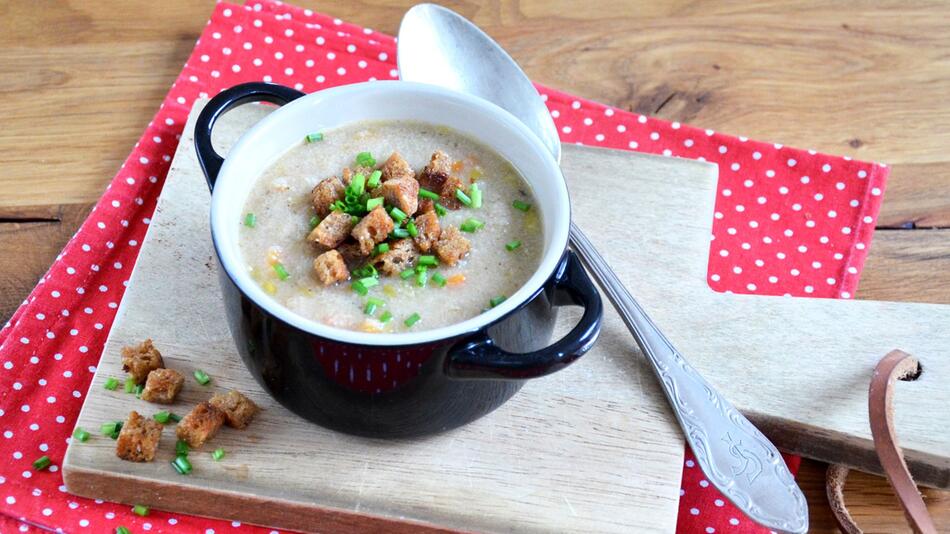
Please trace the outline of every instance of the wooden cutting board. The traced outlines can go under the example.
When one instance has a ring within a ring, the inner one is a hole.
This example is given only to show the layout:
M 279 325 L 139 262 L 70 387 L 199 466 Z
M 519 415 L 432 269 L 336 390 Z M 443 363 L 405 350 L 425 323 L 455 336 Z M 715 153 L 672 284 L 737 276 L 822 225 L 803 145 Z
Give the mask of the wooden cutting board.
M 187 125 L 77 425 L 95 433 L 87 443 L 71 445 L 62 466 L 68 491 L 79 495 L 291 529 L 331 532 L 359 531 L 371 528 L 388 532 L 418 532 L 426 527 L 499 532 L 673 532 L 676 523 L 683 454 L 682 438 L 649 371 L 634 351 L 617 316 L 608 317 L 601 345 L 565 371 L 531 382 L 502 408 L 468 426 L 429 438 L 393 441 L 371 440 L 328 431 L 298 418 L 269 398 L 244 368 L 227 331 L 208 225 L 209 194 L 193 152 L 192 121 Z M 228 450 L 224 461 L 213 462 L 208 451 L 190 454 L 194 470 L 189 476 L 178 475 L 170 465 L 175 443 L 173 428 L 166 428 L 155 463 L 131 464 L 114 457 L 115 442 L 97 434 L 102 422 L 125 418 L 131 408 L 148 415 L 165 408 L 102 388 L 106 377 L 121 377 L 120 348 L 149 336 L 154 339 L 168 365 L 189 377 L 173 411 L 181 415 L 213 392 L 237 387 L 265 409 L 245 432 L 224 428 L 212 443 Z M 678 195 L 666 195 L 651 180 L 630 183 L 644 209 L 651 203 L 683 223 L 669 228 L 668 239 L 679 233 L 690 250 L 706 244 L 716 184 L 713 165 L 614 153 L 605 161 L 602 155 L 567 147 L 566 161 L 572 175 L 581 180 L 583 170 L 600 159 L 600 172 L 660 177 L 684 188 Z M 214 132 L 223 150 L 266 112 L 266 108 L 245 105 L 225 115 Z M 199 367 L 214 377 L 210 387 L 198 386 L 189 375 Z M 558 332 L 565 332 L 580 315 L 564 310 Z

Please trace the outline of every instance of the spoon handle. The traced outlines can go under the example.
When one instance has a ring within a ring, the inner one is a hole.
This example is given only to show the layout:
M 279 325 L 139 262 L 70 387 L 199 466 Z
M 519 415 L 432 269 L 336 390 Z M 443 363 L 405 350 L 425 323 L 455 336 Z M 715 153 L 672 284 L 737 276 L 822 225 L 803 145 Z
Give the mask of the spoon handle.
M 623 285 L 583 232 L 572 222 L 570 232 L 571 244 L 618 312 L 650 363 L 697 459 L 708 480 L 753 520 L 775 530 L 795 533 L 806 532 L 808 528 L 807 503 L 784 461 L 772 443 L 693 369 L 662 333 Z

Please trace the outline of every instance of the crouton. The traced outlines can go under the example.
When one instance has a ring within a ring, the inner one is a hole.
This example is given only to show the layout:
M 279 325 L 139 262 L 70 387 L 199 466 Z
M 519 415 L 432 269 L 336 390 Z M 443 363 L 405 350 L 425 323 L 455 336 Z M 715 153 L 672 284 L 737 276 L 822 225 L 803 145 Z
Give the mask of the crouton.
M 136 384 L 141 384 L 145 382 L 149 373 L 155 369 L 164 368 L 164 363 L 161 354 L 157 348 L 155 348 L 151 339 L 147 339 L 135 347 L 131 346 L 123 347 L 121 351 L 123 370 L 130 374 Z
M 315 242 L 327 248 L 331 249 L 336 247 L 342 243 L 348 236 L 353 228 L 354 224 L 350 215 L 340 211 L 334 211 L 321 221 L 307 237 L 308 241 Z
M 381 254 L 375 258 L 374 263 L 381 272 L 387 275 L 395 275 L 412 266 L 419 255 L 412 240 L 407 238 L 399 240 L 391 244 L 389 251 Z
M 177 437 L 185 442 L 192 448 L 199 448 L 206 442 L 214 437 L 226 419 L 225 413 L 221 410 L 208 402 L 202 402 L 194 407 L 178 424 L 176 428 Z
M 417 210 L 418 204 L 419 182 L 412 178 L 403 178 L 386 181 L 382 186 L 382 195 L 385 199 L 386 203 L 399 209 L 408 215 L 413 215 Z
M 439 220 L 435 211 L 428 211 L 415 217 L 415 225 L 417 229 L 417 235 L 413 240 L 421 252 L 425 253 L 429 252 L 434 245 L 439 239 L 441 232 Z
M 235 428 L 242 429 L 246 427 L 254 416 L 259 410 L 258 406 L 248 398 L 236 390 L 232 390 L 225 394 L 215 394 L 209 401 L 210 404 L 217 408 L 225 414 L 225 421 L 228 426 Z
M 448 209 L 455 210 L 459 209 L 462 205 L 456 196 L 456 191 L 461 188 L 464 192 L 464 186 L 460 179 L 454 176 L 449 176 L 445 181 L 441 190 L 439 202 Z
M 131 411 L 127 419 L 123 424 L 116 442 L 116 455 L 121 459 L 133 462 L 149 462 L 153 461 L 158 447 L 163 427 L 160 423 L 142 416 L 135 411 Z
M 324 286 L 328 286 L 338 281 L 349 279 L 349 273 L 342 254 L 336 250 L 328 250 L 313 260 L 313 267 L 316 277 Z
M 386 212 L 383 206 L 378 206 L 362 218 L 358 224 L 352 230 L 351 235 L 358 241 L 362 255 L 369 255 L 376 244 L 386 239 L 389 233 L 394 229 L 394 222 Z
M 469 252 L 471 246 L 469 242 L 456 227 L 451 226 L 441 231 L 440 239 L 435 243 L 435 249 L 439 257 L 440 261 L 450 266 L 454 265 Z
M 344 184 L 348 186 L 351 181 L 353 176 L 357 174 L 362 174 L 367 180 L 374 169 L 370 167 L 360 166 L 358 165 L 351 169 L 348 167 L 344 168 L 342 172 L 342 180 Z
M 391 156 L 384 163 L 381 168 L 382 174 L 381 178 L 383 182 L 395 179 L 399 179 L 410 178 L 415 179 L 415 173 L 405 159 L 397 152 L 393 152 Z
M 423 170 L 420 174 L 418 181 L 422 187 L 436 193 L 441 192 L 445 182 L 450 175 L 452 162 L 448 155 L 438 149 L 431 157 L 429 164 Z
M 169 404 L 173 403 L 177 395 L 181 390 L 184 383 L 184 376 L 176 370 L 163 368 L 154 370 L 149 373 L 144 388 L 141 393 L 141 399 L 150 402 L 165 404 Z
M 368 254 L 363 254 L 362 250 L 358 242 L 347 241 L 340 245 L 336 249 L 342 256 L 348 266 L 352 264 L 361 262 Z
M 332 176 L 323 180 L 314 187 L 311 193 L 311 202 L 316 211 L 317 215 L 322 218 L 327 216 L 330 212 L 331 205 L 338 200 L 343 199 L 345 192 L 345 187 L 342 181 L 337 176 Z
M 429 212 L 433 212 L 435 209 L 435 203 L 432 199 L 424 198 L 419 200 L 416 214 L 423 214 Z

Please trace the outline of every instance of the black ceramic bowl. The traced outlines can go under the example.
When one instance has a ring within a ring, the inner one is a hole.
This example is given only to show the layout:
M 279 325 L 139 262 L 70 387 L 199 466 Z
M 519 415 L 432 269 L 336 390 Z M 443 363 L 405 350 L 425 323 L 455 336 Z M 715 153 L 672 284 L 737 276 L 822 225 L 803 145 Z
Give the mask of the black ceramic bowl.
M 557 164 L 537 138 L 509 113 L 483 100 L 432 86 L 402 82 L 372 82 L 339 87 L 307 95 L 286 87 L 260 83 L 245 84 L 228 89 L 211 100 L 198 118 L 195 135 L 197 154 L 212 191 L 211 226 L 230 328 L 245 364 L 266 390 L 285 407 L 314 422 L 339 431 L 374 437 L 403 437 L 439 432 L 463 425 L 492 411 L 516 393 L 527 379 L 542 376 L 567 366 L 591 348 L 600 331 L 602 304 L 598 293 L 573 253 L 567 250 L 570 210 L 566 187 Z M 539 267 L 525 285 L 498 306 L 478 316 L 448 327 L 400 334 L 372 334 L 334 328 L 299 316 L 273 300 L 251 279 L 237 244 L 244 201 L 254 182 L 269 165 L 308 134 L 363 120 L 415 120 L 447 126 L 482 141 L 510 161 L 531 186 L 540 209 L 545 247 Z M 224 160 L 212 149 L 211 132 L 217 117 L 232 107 L 251 101 L 268 101 L 282 106 L 243 135 Z M 558 306 L 579 305 L 585 310 L 578 324 L 563 338 L 550 344 Z

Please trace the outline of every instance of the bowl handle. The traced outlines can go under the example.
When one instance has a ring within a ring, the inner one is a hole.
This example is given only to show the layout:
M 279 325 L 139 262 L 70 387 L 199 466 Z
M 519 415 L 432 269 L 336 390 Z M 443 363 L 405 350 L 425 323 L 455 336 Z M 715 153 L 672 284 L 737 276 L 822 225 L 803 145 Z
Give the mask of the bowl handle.
M 209 101 L 196 120 L 194 137 L 197 157 L 208 182 L 209 188 L 213 190 L 214 184 L 224 160 L 214 149 L 212 143 L 212 130 L 216 121 L 222 114 L 235 107 L 246 103 L 264 101 L 280 105 L 286 104 L 305 95 L 302 91 L 279 85 L 261 82 L 251 82 L 234 86 L 221 92 Z
M 573 251 L 568 251 L 552 277 L 554 294 L 552 301 L 555 306 L 578 305 L 585 309 L 580 320 L 568 334 L 548 347 L 527 353 L 510 353 L 496 346 L 486 331 L 482 331 L 450 349 L 446 362 L 445 372 L 449 377 L 464 379 L 526 379 L 546 375 L 564 368 L 591 349 L 600 332 L 603 312 L 602 302 L 599 293 Z

